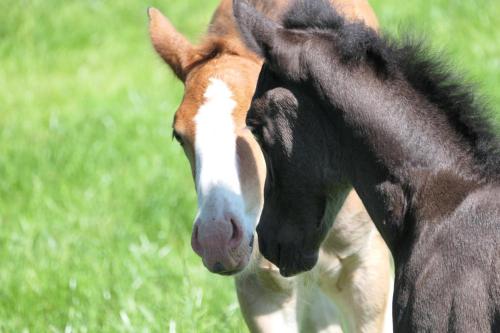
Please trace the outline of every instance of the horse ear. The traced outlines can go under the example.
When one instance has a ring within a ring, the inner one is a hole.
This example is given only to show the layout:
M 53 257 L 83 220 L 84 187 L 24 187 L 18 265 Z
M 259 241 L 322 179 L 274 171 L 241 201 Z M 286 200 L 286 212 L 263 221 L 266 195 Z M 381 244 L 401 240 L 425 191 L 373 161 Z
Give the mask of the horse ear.
M 244 0 L 233 0 L 233 12 L 242 37 L 248 48 L 263 57 L 266 57 L 267 51 L 273 44 L 279 25 L 273 21 L 267 18 Z
M 275 22 L 267 18 L 244 0 L 233 0 L 233 11 L 243 39 L 248 48 L 255 52 L 262 57 L 276 70 L 278 70 L 286 75 L 292 80 L 296 80 L 304 76 L 304 72 L 300 65 L 300 59 L 296 51 L 300 49 L 301 43 L 296 39 L 282 37 L 286 30 Z
M 183 81 L 185 80 L 186 72 L 186 68 L 189 64 L 190 60 L 193 56 L 194 52 L 194 48 L 190 42 L 180 33 L 175 28 L 165 16 L 158 10 L 154 8 L 148 8 L 149 24 L 149 29 L 151 41 L 156 51 L 171 68 L 177 76 L 177 77 Z

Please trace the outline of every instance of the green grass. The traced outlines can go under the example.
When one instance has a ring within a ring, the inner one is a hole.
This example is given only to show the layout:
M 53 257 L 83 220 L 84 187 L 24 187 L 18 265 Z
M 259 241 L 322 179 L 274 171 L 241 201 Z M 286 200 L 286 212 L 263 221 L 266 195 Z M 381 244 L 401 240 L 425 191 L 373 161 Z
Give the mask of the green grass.
M 0 5 L 0 332 L 127 332 L 203 332 L 246 332 L 237 304 L 232 279 L 209 274 L 190 248 L 191 223 L 197 207 L 189 169 L 181 150 L 170 138 L 170 122 L 182 95 L 182 86 L 154 54 L 147 35 L 146 7 L 152 5 L 161 8 L 184 33 L 194 40 L 203 33 L 217 1 L 132 1 L 5 0 Z M 401 24 L 425 33 L 434 45 L 446 51 L 458 66 L 477 82 L 500 118 L 500 8 L 497 1 L 426 0 L 406 2 L 395 0 L 373 0 L 373 4 L 385 29 L 395 32 Z

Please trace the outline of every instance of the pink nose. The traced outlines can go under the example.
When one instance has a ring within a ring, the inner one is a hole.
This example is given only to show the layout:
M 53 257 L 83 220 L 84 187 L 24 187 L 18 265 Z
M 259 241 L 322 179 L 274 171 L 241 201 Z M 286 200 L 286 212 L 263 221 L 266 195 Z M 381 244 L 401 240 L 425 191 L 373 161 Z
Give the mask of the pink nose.
M 203 220 L 198 219 L 195 223 L 193 230 L 191 243 L 193 249 L 198 255 L 202 257 L 204 264 L 211 272 L 223 274 L 229 274 L 239 269 L 240 264 L 239 259 L 238 250 L 242 244 L 243 238 L 243 230 L 239 222 L 231 217 L 227 219 L 213 220 Z

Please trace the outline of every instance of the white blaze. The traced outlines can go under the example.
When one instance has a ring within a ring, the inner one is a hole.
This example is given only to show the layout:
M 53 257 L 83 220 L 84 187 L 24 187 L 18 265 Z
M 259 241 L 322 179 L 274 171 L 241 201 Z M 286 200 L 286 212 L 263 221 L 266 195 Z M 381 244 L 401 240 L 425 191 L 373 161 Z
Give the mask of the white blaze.
M 194 119 L 196 126 L 195 148 L 196 168 L 196 185 L 198 196 L 198 217 L 202 221 L 223 218 L 228 209 L 237 218 L 241 218 L 244 210 L 241 194 L 241 188 L 238 171 L 236 148 L 236 138 L 233 114 L 236 104 L 231 91 L 225 82 L 219 79 L 211 78 L 208 86 L 204 95 L 204 103 L 198 111 Z

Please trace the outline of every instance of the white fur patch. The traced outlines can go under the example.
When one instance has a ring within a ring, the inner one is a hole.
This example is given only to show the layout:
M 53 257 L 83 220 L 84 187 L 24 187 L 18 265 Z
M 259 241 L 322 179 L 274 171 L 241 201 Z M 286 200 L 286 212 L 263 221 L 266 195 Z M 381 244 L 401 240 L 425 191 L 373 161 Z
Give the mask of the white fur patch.
M 225 82 L 219 79 L 211 78 L 208 86 L 204 95 L 205 100 L 194 119 L 196 126 L 195 148 L 196 168 L 196 185 L 198 197 L 198 218 L 204 221 L 224 218 L 224 214 L 231 213 L 238 219 L 243 219 L 244 206 L 241 194 L 241 186 L 238 173 L 238 166 L 236 148 L 236 138 L 233 114 L 236 104 L 231 91 Z M 240 221 L 248 228 L 246 221 Z

